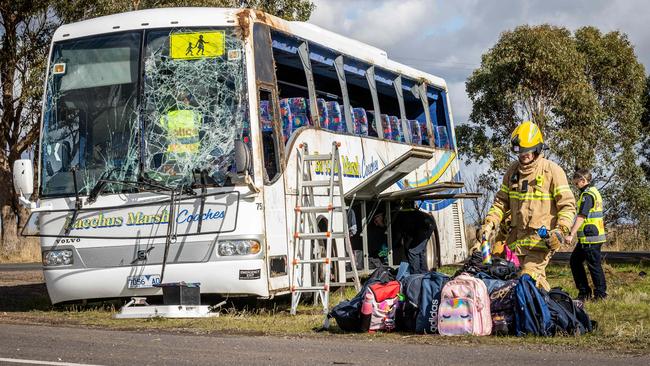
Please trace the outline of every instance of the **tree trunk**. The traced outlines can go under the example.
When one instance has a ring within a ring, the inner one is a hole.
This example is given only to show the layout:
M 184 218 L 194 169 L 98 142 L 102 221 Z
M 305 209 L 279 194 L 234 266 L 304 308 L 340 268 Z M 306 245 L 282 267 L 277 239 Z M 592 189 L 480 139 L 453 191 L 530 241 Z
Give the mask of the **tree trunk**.
M 0 253 L 5 254 L 15 253 L 18 247 L 20 241 L 19 234 L 19 226 L 20 222 L 19 211 L 13 185 L 12 172 L 10 168 L 13 162 L 5 161 L 0 161 L 0 182 L 6 182 L 0 185 Z

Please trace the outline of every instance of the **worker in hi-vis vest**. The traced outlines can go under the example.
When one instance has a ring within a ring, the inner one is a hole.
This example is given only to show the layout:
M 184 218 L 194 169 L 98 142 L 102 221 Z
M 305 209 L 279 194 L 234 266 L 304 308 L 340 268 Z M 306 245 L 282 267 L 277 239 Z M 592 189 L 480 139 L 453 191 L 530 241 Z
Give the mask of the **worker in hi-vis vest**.
M 606 235 L 603 214 L 603 202 L 601 194 L 592 183 L 592 173 L 585 169 L 578 169 L 573 176 L 573 183 L 580 191 L 577 216 L 570 233 L 564 240 L 570 245 L 577 233 L 577 242 L 570 259 L 570 264 L 575 284 L 579 292 L 578 299 L 587 300 L 593 298 L 597 300 L 607 298 L 605 275 L 601 263 L 601 247 L 606 241 Z M 584 266 L 585 260 L 590 273 L 594 288 L 593 294 L 588 282 Z
M 176 163 L 185 156 L 195 154 L 199 151 L 200 143 L 200 135 L 199 133 L 202 122 L 202 115 L 190 106 L 191 94 L 183 93 L 179 96 L 176 108 L 169 111 L 160 118 L 160 125 L 166 133 L 167 143 L 167 148 L 165 152 L 166 161 Z M 170 171 L 176 169 L 166 169 Z
M 546 279 L 546 268 L 553 253 L 558 250 L 573 223 L 575 212 L 575 199 L 567 180 L 566 174 L 560 166 L 544 158 L 542 150 L 544 146 L 542 134 L 538 126 L 530 121 L 525 121 L 516 128 L 511 136 L 512 151 L 517 154 L 518 159 L 507 170 L 493 204 L 479 232 L 479 240 L 484 237 L 489 239 L 499 226 L 506 213 L 510 210 L 511 218 L 511 229 L 506 240 L 508 247 L 517 254 L 522 268 L 521 274 L 528 274 L 535 280 L 538 287 L 550 290 L 550 286 Z

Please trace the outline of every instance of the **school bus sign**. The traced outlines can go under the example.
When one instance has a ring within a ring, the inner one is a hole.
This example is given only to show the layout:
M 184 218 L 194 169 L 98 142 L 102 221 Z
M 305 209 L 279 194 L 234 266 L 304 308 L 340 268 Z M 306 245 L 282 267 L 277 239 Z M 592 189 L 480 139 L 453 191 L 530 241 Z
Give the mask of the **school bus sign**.
M 170 35 L 170 56 L 174 59 L 196 59 L 214 57 L 221 57 L 224 53 L 224 46 L 225 39 L 223 31 L 208 31 L 206 32 L 180 33 L 175 33 Z

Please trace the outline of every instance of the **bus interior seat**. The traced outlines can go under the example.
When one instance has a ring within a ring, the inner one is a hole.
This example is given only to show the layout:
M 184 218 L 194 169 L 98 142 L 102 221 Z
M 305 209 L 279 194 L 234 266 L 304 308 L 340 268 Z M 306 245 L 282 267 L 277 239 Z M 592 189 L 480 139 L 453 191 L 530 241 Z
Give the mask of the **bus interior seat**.
M 402 142 L 403 138 L 400 124 L 400 120 L 395 116 L 388 116 L 389 121 L 391 130 L 390 139 L 398 142 Z
M 422 141 L 421 145 L 430 145 L 427 128 L 426 123 L 426 121 L 417 119 L 419 120 L 415 120 L 417 121 L 419 125 L 420 129 L 420 133 Z
M 335 101 L 327 101 L 326 105 L 329 116 L 329 123 L 327 128 L 335 132 L 346 132 L 346 129 L 343 123 L 341 108 L 339 104 Z
M 353 113 L 355 134 L 362 136 L 368 136 L 368 118 L 365 109 L 361 108 L 353 108 Z
M 285 145 L 291 134 L 291 110 L 289 104 L 289 99 L 281 99 L 279 103 L 280 105 L 280 112 L 282 123 L 282 132 Z
M 435 133 L 435 144 L 437 147 L 449 149 L 451 145 L 450 144 L 450 143 L 446 126 L 436 126 Z
M 303 126 L 313 125 L 312 124 L 308 115 L 307 106 L 307 99 L 300 97 L 295 98 L 288 98 L 288 102 L 290 113 L 291 129 L 290 131 L 292 132 Z
M 273 127 L 271 113 L 271 108 L 269 100 L 260 101 L 260 115 L 262 127 L 262 133 L 268 133 L 273 132 Z
M 412 143 L 416 144 L 421 145 L 423 140 L 422 138 L 422 134 L 421 127 L 418 121 L 416 120 L 409 120 L 408 122 L 410 127 L 411 133 L 411 139 Z
M 328 128 L 329 124 L 331 123 L 326 102 L 325 100 L 321 98 L 317 98 L 316 100 L 320 119 L 320 126 L 324 128 Z
M 383 130 L 384 138 L 387 139 L 393 139 L 393 135 L 392 128 L 390 124 L 390 120 L 388 115 L 384 114 L 380 114 L 380 120 Z

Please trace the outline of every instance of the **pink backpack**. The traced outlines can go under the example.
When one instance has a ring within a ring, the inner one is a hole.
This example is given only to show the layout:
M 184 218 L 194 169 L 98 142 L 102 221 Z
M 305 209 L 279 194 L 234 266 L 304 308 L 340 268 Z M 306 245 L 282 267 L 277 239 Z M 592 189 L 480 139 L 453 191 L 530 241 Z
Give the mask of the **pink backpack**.
M 490 300 L 486 286 L 482 280 L 473 277 L 466 273 L 463 273 L 452 280 L 446 283 L 441 292 L 441 300 L 438 318 L 438 330 L 441 335 L 462 335 L 469 334 L 482 336 L 491 334 L 492 328 L 492 319 L 490 311 Z
M 400 306 L 400 298 L 401 286 L 400 282 L 394 280 L 386 283 L 375 283 L 369 286 L 364 295 L 364 299 L 361 306 L 361 330 L 371 332 L 380 331 L 390 331 L 394 330 L 396 325 L 395 320 L 397 310 Z

